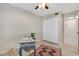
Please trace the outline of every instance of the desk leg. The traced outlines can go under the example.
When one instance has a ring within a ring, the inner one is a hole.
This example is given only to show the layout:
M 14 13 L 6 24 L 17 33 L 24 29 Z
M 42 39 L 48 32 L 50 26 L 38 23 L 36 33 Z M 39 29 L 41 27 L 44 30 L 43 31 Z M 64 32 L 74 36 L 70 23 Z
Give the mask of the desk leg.
M 36 56 L 36 47 L 34 47 L 34 56 Z
M 22 56 L 22 48 L 20 48 L 19 51 L 19 55 Z

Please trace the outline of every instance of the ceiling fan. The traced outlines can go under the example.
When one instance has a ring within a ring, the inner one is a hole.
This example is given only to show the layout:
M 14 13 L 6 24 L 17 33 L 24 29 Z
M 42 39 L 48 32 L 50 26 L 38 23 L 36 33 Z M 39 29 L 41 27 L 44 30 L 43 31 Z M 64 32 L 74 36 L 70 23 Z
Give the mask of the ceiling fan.
M 48 9 L 48 7 L 46 3 L 42 3 L 38 5 L 34 8 L 37 9 L 39 8 L 44 9 Z

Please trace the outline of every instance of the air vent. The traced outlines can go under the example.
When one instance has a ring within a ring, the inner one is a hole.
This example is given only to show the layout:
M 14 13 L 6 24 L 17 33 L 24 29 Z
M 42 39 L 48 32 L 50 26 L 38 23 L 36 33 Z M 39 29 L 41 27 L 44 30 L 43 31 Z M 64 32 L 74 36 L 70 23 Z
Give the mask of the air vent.
M 57 13 L 53 14 L 55 15 L 59 15 L 58 11 Z

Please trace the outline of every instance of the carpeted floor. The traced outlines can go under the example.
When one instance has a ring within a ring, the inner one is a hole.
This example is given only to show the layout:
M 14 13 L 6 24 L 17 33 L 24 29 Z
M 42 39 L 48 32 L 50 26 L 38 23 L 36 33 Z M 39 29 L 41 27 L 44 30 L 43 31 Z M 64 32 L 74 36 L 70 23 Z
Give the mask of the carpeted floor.
M 18 54 L 16 49 L 12 48 L 13 49 L 9 49 L 9 50 L 5 52 L 0 54 L 0 56 L 17 56 Z
M 60 56 L 61 54 L 61 50 L 58 48 L 53 47 L 45 45 L 41 45 L 40 47 L 36 49 L 36 51 L 35 55 L 38 56 Z M 32 57 L 34 55 L 34 51 L 31 55 Z
M 13 48 L 9 49 L 9 50 L 5 52 L 0 54 L 0 56 L 19 56 L 19 49 Z M 33 51 L 30 52 L 26 51 L 21 52 L 23 53 L 23 56 L 29 56 Z

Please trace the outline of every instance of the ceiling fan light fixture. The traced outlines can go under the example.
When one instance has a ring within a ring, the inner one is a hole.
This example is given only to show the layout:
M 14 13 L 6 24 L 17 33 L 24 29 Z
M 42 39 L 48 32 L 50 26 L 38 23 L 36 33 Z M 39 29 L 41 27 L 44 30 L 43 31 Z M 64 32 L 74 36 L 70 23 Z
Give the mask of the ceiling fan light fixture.
M 40 3 L 39 8 L 42 8 L 42 5 Z
M 35 9 L 41 8 L 42 9 L 48 9 L 48 5 L 47 7 L 46 3 L 42 3 L 38 5 L 38 7 L 37 5 Z
M 41 3 L 40 5 L 39 3 L 39 8 L 45 8 L 45 3 Z
M 46 4 L 44 3 L 43 3 L 41 4 L 44 9 Z

